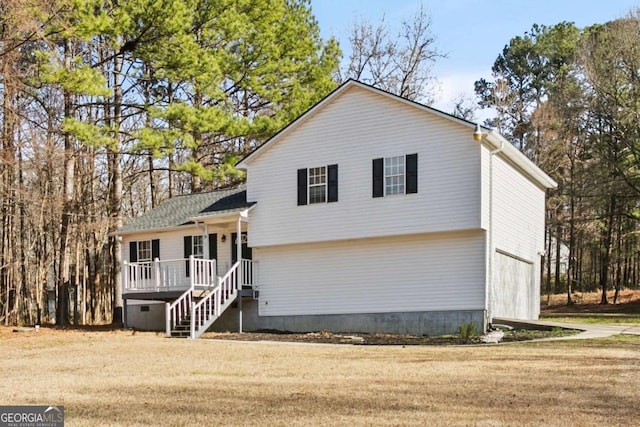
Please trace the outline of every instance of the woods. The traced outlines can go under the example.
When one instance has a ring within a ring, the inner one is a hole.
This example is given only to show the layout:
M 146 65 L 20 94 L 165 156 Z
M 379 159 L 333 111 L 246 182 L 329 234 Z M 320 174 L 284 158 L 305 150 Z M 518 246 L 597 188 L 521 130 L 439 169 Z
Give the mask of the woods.
M 1 168 L 2 230 L 0 254 L 0 320 L 5 324 L 30 324 L 52 320 L 54 309 L 56 324 L 120 321 L 121 315 L 119 240 L 110 234 L 127 218 L 136 216 L 175 194 L 230 186 L 243 179 L 233 168 L 235 161 L 336 87 L 332 74 L 337 67 L 339 51 L 335 40 L 322 41 L 307 1 L 181 1 L 139 0 L 124 2 L 93 0 L 17 0 L 0 2 L 0 40 L 2 113 L 2 161 Z
M 493 107 L 497 114 L 489 123 L 510 139 L 517 148 L 540 166 L 558 182 L 558 188 L 547 195 L 547 253 L 545 279 L 542 288 L 546 293 L 566 292 L 568 305 L 572 303 L 572 292 L 600 289 L 602 293 L 601 303 L 608 304 L 607 291 L 615 288 L 614 304 L 620 288 L 637 287 L 640 264 L 639 244 L 640 182 L 638 132 L 640 128 L 640 82 L 638 75 L 640 60 L 639 16 L 635 13 L 615 21 L 580 29 L 565 21 L 551 27 L 534 25 L 529 33 L 513 38 L 493 64 L 493 80 L 477 80 L 475 89 L 484 107 Z
M 384 24 L 355 23 L 352 31 L 350 56 L 343 58 L 336 39 L 322 40 L 309 0 L 128 0 L 0 0 L 0 116 L 1 128 L 0 195 L 2 214 L 0 242 L 0 322 L 6 324 L 119 322 L 122 317 L 119 257 L 120 241 L 111 234 L 128 218 L 136 217 L 171 196 L 233 186 L 244 179 L 234 166 L 239 159 L 312 106 L 345 79 L 356 78 L 409 99 L 429 103 L 433 98 L 431 65 L 446 56 L 435 47 L 429 15 L 422 9 L 403 23 L 400 35 L 389 35 Z M 488 122 L 559 183 L 558 189 L 549 193 L 543 290 L 548 293 L 566 292 L 569 304 L 575 291 L 602 290 L 602 303 L 608 303 L 606 290 L 637 286 L 640 279 L 640 73 L 640 17 L 636 11 L 616 21 L 580 28 L 566 21 L 553 26 L 533 25 L 531 31 L 511 39 L 496 59 L 491 78 L 477 80 L 475 87 L 480 105 L 496 113 Z

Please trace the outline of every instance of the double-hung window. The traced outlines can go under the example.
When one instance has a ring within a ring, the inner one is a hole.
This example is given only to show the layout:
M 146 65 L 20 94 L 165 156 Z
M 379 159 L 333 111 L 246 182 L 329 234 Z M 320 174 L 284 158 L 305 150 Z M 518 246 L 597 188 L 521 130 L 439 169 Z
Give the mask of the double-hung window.
M 405 156 L 392 157 L 384 158 L 385 195 L 404 194 L 405 186 Z
M 326 203 L 326 189 L 327 185 L 326 178 L 326 166 L 310 168 L 309 167 L 308 174 L 309 204 L 320 203 Z
M 130 276 L 130 280 L 145 279 L 152 277 L 152 273 L 153 265 L 150 263 L 160 258 L 160 243 L 159 239 L 154 239 L 152 240 L 133 241 L 129 242 L 129 261 L 132 263 L 139 263 L 139 265 L 136 269 L 136 273 Z
M 134 241 L 129 242 L 129 261 L 141 263 L 154 261 L 155 259 L 160 257 L 160 248 L 159 239 L 150 240 Z
M 196 258 L 202 259 L 204 256 L 204 249 L 203 236 L 201 235 L 194 235 L 196 236 L 192 236 L 192 250 L 191 254 Z
M 338 164 L 333 165 L 319 166 L 308 168 L 298 169 L 297 174 L 297 204 L 301 205 L 338 202 Z
M 417 179 L 418 175 L 417 165 L 418 157 L 416 153 L 407 155 L 373 159 L 373 197 L 380 197 L 399 194 L 412 194 L 418 192 L 418 183 Z
M 142 263 L 143 262 L 148 262 L 152 261 L 151 244 L 151 240 L 141 241 L 137 242 L 137 261 Z

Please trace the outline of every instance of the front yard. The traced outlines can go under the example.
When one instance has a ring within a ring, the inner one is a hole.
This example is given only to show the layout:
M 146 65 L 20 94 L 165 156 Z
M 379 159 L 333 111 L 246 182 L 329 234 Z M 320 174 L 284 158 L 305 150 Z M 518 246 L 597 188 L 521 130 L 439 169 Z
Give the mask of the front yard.
M 640 381 L 640 337 L 614 337 L 607 340 L 546 342 L 475 346 L 387 346 L 315 345 L 300 343 L 266 343 L 168 339 L 154 333 L 123 331 L 60 331 L 44 327 L 37 333 L 13 333 L 11 328 L 0 328 L 0 345 L 3 361 L 0 365 L 0 405 L 64 405 L 67 426 L 110 425 L 515 425 L 637 425 L 640 413 L 638 385 Z

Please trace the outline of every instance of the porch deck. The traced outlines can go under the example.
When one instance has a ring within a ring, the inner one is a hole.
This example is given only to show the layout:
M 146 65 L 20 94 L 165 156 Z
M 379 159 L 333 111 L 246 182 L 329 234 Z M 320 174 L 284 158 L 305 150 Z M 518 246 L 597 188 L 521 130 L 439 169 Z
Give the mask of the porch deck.
M 190 258 L 167 260 L 161 260 L 157 259 L 149 262 L 123 263 L 122 293 L 124 299 L 146 299 L 171 300 L 188 290 L 209 290 L 216 286 L 220 278 L 217 273 L 217 263 L 215 259 L 211 260 L 201 259 L 191 256 Z M 257 290 L 257 263 L 243 258 L 237 285 L 241 289 Z

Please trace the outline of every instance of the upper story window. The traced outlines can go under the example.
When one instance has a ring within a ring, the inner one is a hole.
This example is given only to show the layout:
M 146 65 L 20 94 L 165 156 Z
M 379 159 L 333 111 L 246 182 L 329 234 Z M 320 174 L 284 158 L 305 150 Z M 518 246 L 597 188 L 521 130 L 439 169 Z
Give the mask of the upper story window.
M 297 170 L 297 205 L 303 205 L 338 201 L 338 164 L 299 169 Z
M 405 186 L 405 156 L 388 157 L 384 159 L 385 195 L 400 194 L 404 194 Z
M 326 166 L 320 167 L 308 168 L 308 174 L 309 204 L 320 203 L 325 203 L 326 199 Z
M 407 155 L 373 159 L 373 197 L 380 197 L 397 194 L 410 194 L 417 193 L 418 189 L 417 176 L 417 164 L 418 158 L 417 154 L 411 154 Z

